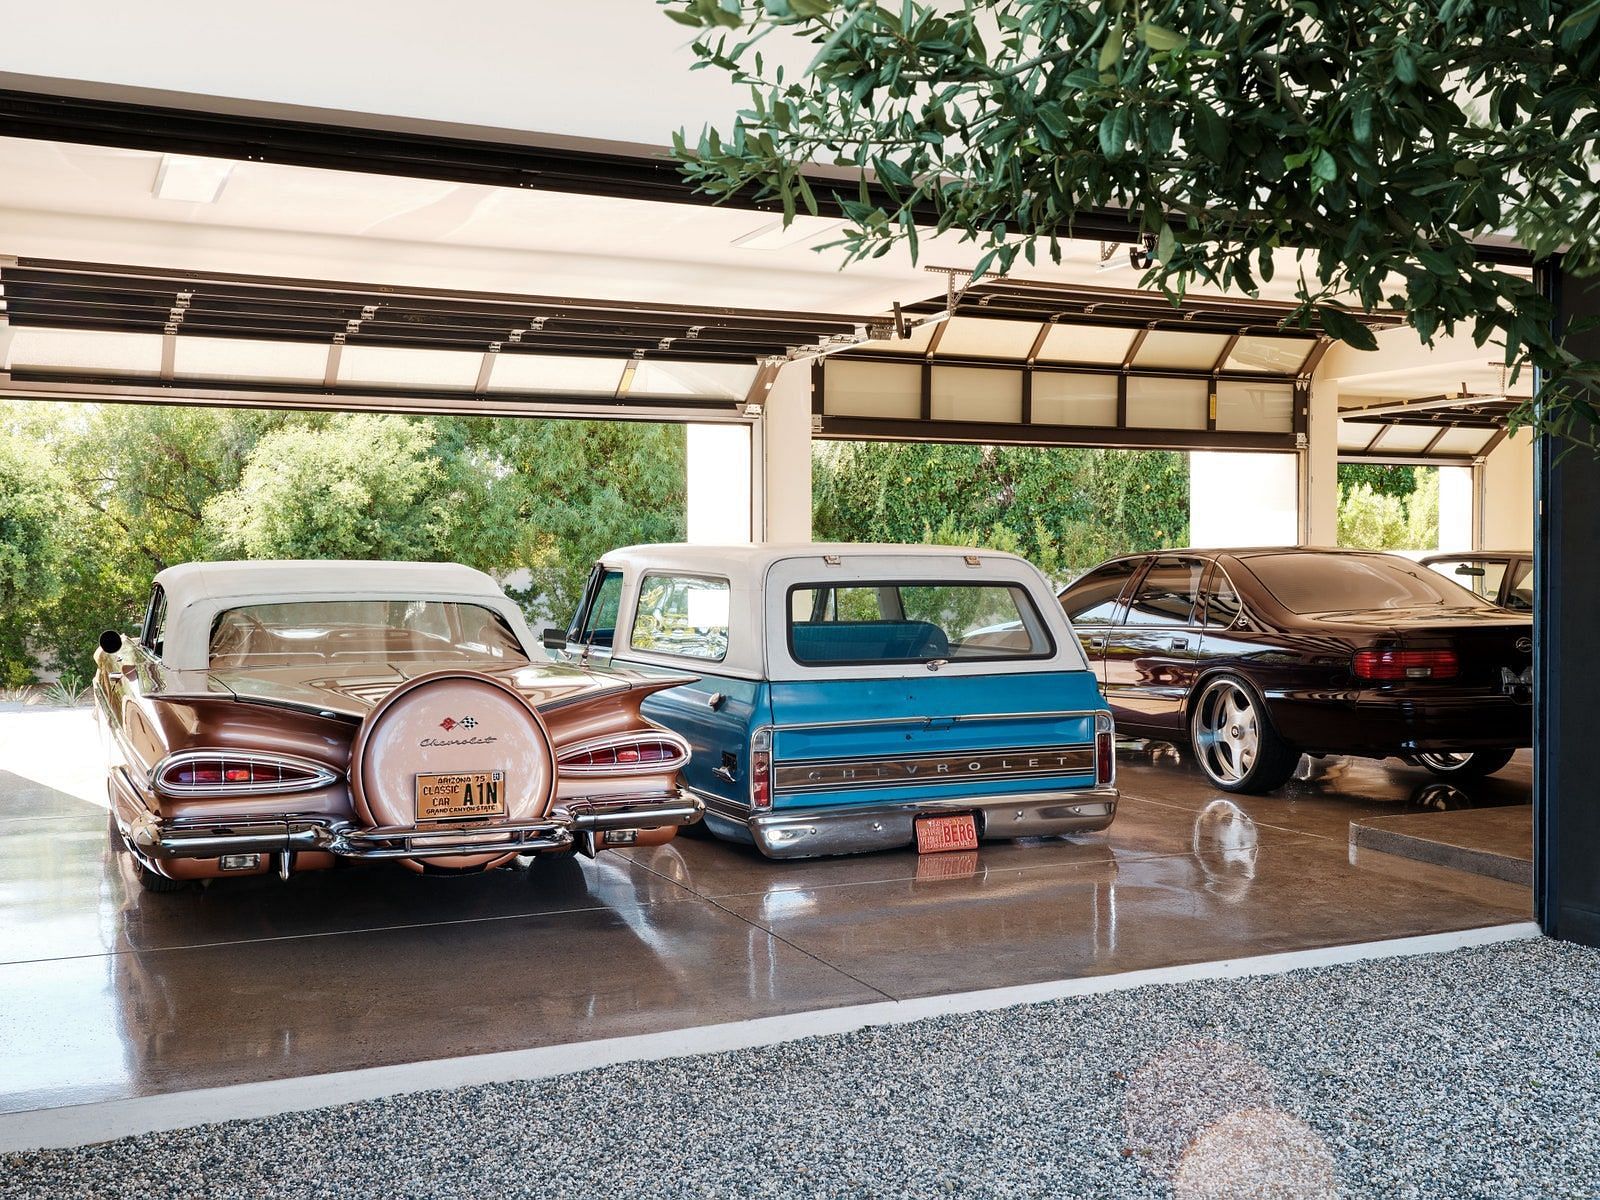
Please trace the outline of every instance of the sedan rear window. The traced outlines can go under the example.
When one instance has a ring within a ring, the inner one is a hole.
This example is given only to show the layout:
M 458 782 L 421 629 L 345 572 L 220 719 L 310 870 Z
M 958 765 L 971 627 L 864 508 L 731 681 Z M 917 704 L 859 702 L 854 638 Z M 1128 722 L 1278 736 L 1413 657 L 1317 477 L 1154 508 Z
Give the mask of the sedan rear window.
M 214 622 L 208 658 L 213 669 L 286 667 L 360 663 L 374 664 L 422 661 L 524 663 L 528 657 L 499 613 L 477 605 L 419 599 L 301 601 L 248 605 L 224 611 Z
M 1299 614 L 1330 614 L 1359 611 L 1424 608 L 1487 609 L 1495 607 L 1428 568 L 1397 557 L 1367 554 L 1283 554 L 1253 556 L 1245 560 L 1247 567 L 1285 608 Z
M 905 662 L 1003 660 L 1049 657 L 1055 647 L 1026 589 L 1020 586 L 956 582 L 894 582 L 855 582 L 848 585 L 807 584 L 789 590 L 789 642 L 794 660 L 803 664 L 888 664 Z

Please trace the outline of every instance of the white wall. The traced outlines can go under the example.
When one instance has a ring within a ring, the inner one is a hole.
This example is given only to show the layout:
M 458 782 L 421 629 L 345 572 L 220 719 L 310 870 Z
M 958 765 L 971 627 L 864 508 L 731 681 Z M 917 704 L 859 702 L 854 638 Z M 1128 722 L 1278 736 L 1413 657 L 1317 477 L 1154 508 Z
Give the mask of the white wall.
M 763 540 L 777 542 L 810 542 L 812 535 L 812 365 L 807 361 L 787 362 L 779 371 L 766 399 L 764 419 Z
M 1483 499 L 1483 548 L 1499 550 L 1526 550 L 1532 548 L 1534 523 L 1534 484 L 1532 439 L 1525 430 L 1507 438 L 1487 457 L 1482 471 Z
M 443 6 L 435 0 L 283 0 L 255 5 L 196 0 L 63 0 L 49 5 L 6 4 L 0 43 L 0 72 L 154 89 L 196 95 L 664 146 L 680 125 L 697 131 L 708 119 L 725 128 L 750 96 L 717 71 L 691 71 L 693 31 L 672 22 L 652 0 L 485 0 Z M 768 59 L 803 67 L 815 49 L 774 36 L 761 46 Z
M 1297 457 L 1292 454 L 1248 452 L 1194 452 L 1190 454 L 1190 544 L 1197 547 L 1236 547 L 1294 545 L 1299 541 L 1299 494 Z
M 1440 493 L 1438 551 L 1469 550 L 1473 548 L 1473 512 L 1474 502 L 1473 473 L 1471 467 L 1440 467 L 1439 471 Z
M 748 542 L 752 539 L 751 427 L 733 424 L 690 424 L 686 428 L 687 539 L 690 543 L 720 545 Z

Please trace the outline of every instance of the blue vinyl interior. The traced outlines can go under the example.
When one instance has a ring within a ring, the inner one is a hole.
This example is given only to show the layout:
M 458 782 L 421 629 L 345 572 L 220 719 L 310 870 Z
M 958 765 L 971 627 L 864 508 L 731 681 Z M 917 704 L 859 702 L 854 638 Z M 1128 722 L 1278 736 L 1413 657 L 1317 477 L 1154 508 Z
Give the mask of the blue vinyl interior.
M 950 649 L 947 634 L 937 626 L 927 622 L 868 621 L 864 622 L 822 622 L 795 624 L 792 628 L 793 648 L 797 660 L 807 663 L 916 660 L 947 657 Z

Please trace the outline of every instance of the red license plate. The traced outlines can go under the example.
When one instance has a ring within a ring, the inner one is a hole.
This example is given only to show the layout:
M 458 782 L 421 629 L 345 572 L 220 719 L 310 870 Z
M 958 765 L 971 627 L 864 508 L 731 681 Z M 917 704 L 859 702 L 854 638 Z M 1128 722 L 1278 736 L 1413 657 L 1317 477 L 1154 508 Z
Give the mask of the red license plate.
M 978 849 L 978 841 L 974 815 L 969 812 L 955 815 L 919 817 L 915 821 L 918 854 L 925 854 Z

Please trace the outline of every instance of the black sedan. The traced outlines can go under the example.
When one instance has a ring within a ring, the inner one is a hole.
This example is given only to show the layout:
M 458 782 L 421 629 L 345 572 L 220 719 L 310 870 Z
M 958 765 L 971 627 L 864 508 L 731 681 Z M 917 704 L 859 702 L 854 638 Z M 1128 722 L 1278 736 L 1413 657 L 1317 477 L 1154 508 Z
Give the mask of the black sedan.
M 1501 769 L 1519 747 L 1531 745 L 1531 621 L 1487 602 L 1429 568 L 1386 554 L 1339 549 L 1171 550 L 1112 559 L 1059 593 L 1121 728 L 1136 735 L 1189 741 L 1202 768 L 1217 787 L 1234 792 L 1269 792 L 1290 779 L 1301 753 L 1407 758 L 1443 777 L 1479 776 Z

